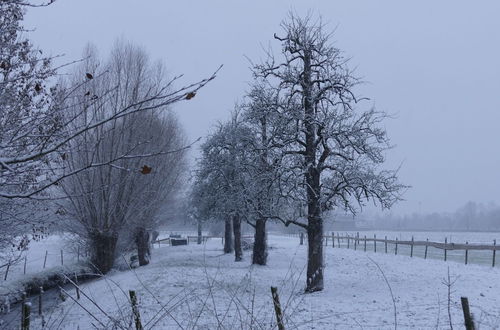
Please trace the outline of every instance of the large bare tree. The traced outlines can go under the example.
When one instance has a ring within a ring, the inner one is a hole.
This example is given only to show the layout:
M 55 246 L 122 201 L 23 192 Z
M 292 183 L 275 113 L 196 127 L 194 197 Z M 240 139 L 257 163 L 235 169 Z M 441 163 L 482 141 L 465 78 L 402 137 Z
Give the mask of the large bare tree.
M 357 105 L 360 100 L 354 90 L 359 81 L 347 65 L 347 60 L 340 50 L 331 45 L 331 34 L 325 32 L 321 20 L 315 21 L 310 17 L 300 18 L 293 14 L 282 23 L 283 36 L 273 36 L 281 45 L 281 56 L 277 59 L 269 51 L 267 60 L 254 66 L 253 70 L 256 77 L 264 80 L 268 88 L 278 95 L 275 110 L 275 117 L 280 128 L 283 160 L 282 169 L 291 175 L 282 175 L 287 180 L 280 186 L 288 188 L 282 192 L 299 205 L 307 205 L 307 223 L 290 217 L 284 224 L 295 224 L 305 229 L 308 235 L 308 256 L 306 292 L 322 290 L 324 286 L 323 275 L 324 270 L 323 253 L 323 211 L 335 208 L 347 209 L 354 212 L 368 200 L 378 202 L 383 207 L 389 207 L 400 198 L 400 191 L 403 187 L 397 180 L 395 172 L 379 169 L 384 160 L 384 151 L 390 147 L 385 130 L 379 124 L 385 116 L 373 110 L 361 110 Z
M 121 116 L 89 130 L 68 142 L 67 149 L 60 149 L 62 169 L 73 174 L 61 181 L 60 185 L 70 203 L 64 208 L 89 243 L 91 250 L 91 261 L 98 270 L 104 273 L 110 270 L 114 262 L 116 246 L 121 233 L 125 230 L 131 231 L 138 247 L 140 263 L 147 264 L 148 240 L 146 236 L 156 223 L 155 218 L 162 205 L 178 188 L 186 143 L 178 123 L 162 101 L 154 98 L 164 86 L 165 73 L 162 65 L 151 63 L 145 51 L 133 45 L 122 42 L 117 42 L 108 61 L 101 64 L 91 46 L 87 49 L 85 61 L 75 73 L 75 78 L 88 71 L 99 77 L 80 89 L 74 98 L 66 99 L 67 115 L 71 117 L 82 112 L 86 115 L 73 121 L 68 130 L 75 131 L 73 126 L 92 126 L 92 122 L 113 116 L 124 108 L 129 108 L 134 112 L 127 116 Z M 85 171 L 78 170 L 88 164 L 100 164 Z

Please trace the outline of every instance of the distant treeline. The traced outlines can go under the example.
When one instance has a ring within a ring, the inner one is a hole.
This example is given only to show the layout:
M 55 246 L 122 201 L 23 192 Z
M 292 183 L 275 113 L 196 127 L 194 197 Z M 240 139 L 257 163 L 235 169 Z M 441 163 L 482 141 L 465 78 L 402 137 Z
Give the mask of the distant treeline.
M 405 230 L 432 230 L 455 231 L 500 231 L 500 207 L 494 204 L 484 204 L 473 202 L 467 202 L 466 204 L 455 211 L 450 213 L 438 213 L 438 212 L 422 214 L 423 213 L 414 213 L 410 215 L 382 215 L 377 217 L 370 224 L 373 228 L 380 229 Z

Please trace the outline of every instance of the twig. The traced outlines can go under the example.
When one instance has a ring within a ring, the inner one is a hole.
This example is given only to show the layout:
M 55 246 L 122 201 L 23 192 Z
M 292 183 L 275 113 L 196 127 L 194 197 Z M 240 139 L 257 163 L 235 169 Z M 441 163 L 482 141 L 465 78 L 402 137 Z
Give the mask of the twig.
M 375 264 L 378 269 L 382 275 L 389 289 L 391 297 L 393 303 L 394 319 L 394 329 L 397 329 L 397 308 L 396 303 L 391 286 L 384 272 L 377 262 L 376 262 L 371 258 L 368 255 L 367 257 L 368 259 Z

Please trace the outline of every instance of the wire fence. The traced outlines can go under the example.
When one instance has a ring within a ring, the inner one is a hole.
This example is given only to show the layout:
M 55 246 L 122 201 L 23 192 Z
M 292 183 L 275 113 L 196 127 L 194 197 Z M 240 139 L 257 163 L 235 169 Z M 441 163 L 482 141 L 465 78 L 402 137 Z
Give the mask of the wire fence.
M 2 281 L 7 281 L 13 276 L 36 274 L 46 269 L 77 263 L 88 259 L 88 251 L 80 251 L 79 248 L 74 251 L 67 251 L 63 249 L 57 250 L 45 250 L 44 256 L 31 257 L 29 253 L 8 262 L 2 268 L 3 272 Z

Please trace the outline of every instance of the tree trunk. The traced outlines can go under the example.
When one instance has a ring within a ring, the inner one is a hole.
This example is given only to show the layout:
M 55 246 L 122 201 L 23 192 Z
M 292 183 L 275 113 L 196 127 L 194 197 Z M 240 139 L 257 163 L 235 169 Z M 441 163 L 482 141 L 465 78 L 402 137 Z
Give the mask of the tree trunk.
M 235 261 L 237 262 L 242 260 L 242 256 L 241 237 L 241 220 L 238 214 L 237 214 L 233 216 L 233 225 L 234 241 Z
M 224 236 L 225 234 L 224 241 L 224 253 L 232 253 L 233 251 L 233 244 L 232 231 L 231 220 L 230 218 L 226 218 L 225 223 L 225 231 Z
M 97 232 L 93 232 L 89 234 L 91 249 L 91 263 L 95 270 L 100 273 L 105 274 L 111 270 L 113 266 L 115 257 L 116 245 L 118 236 L 115 234 Z
M 315 168 L 310 167 L 306 174 L 306 178 L 308 185 L 307 192 L 308 190 L 308 224 L 307 228 L 308 240 L 308 259 L 306 292 L 322 291 L 324 287 L 323 278 L 323 246 L 322 242 L 323 236 L 323 221 L 321 213 L 320 195 L 321 191 L 320 186 L 320 178 L 319 171 Z
M 148 231 L 144 228 L 142 227 L 138 227 L 137 229 L 136 227 L 135 238 L 135 244 L 136 242 L 138 256 L 139 266 L 143 266 L 149 264 L 150 252 L 149 235 Z
M 306 292 L 322 291 L 324 287 L 323 278 L 323 247 L 322 243 L 323 231 L 323 222 L 321 214 L 321 191 L 320 170 L 318 166 L 317 154 L 318 150 L 317 144 L 318 134 L 318 130 L 315 111 L 312 101 L 311 62 L 311 50 L 304 50 L 303 90 L 305 138 L 305 161 L 306 166 L 305 170 L 305 178 L 307 185 L 308 221 L 307 231 L 308 235 L 308 260 L 307 275 Z
M 314 219 L 309 219 L 308 224 L 308 254 L 307 277 L 307 281 L 306 292 L 311 292 L 320 291 L 324 289 L 323 276 L 323 246 L 322 242 L 323 232 L 323 221 L 321 217 Z
M 266 219 L 259 219 L 256 221 L 255 228 L 254 242 L 253 249 L 252 264 L 266 265 L 267 261 L 267 244 L 266 223 Z
M 197 229 L 198 233 L 197 244 L 202 244 L 202 226 L 201 219 L 198 219 L 197 222 Z

